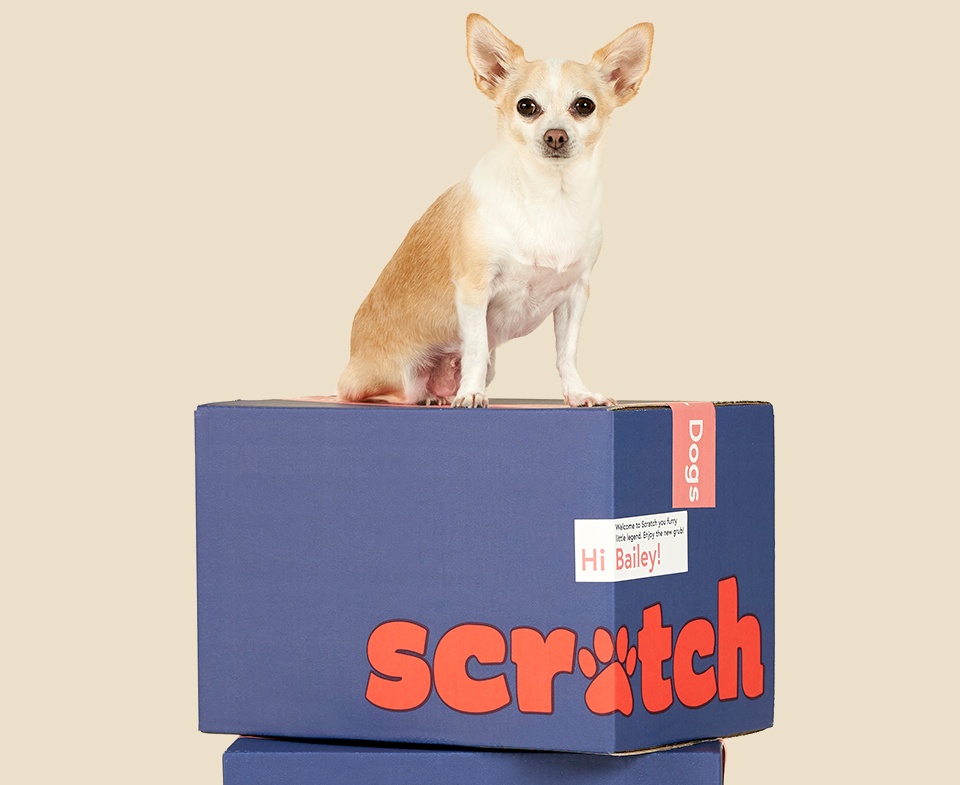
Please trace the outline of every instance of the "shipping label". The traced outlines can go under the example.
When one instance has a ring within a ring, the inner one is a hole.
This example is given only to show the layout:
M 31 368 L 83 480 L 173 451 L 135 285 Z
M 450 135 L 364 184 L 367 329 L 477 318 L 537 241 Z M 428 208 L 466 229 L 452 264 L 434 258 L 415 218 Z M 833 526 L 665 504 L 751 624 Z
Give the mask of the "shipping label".
M 639 579 L 687 572 L 687 511 L 679 510 L 674 512 L 613 519 L 579 519 L 575 521 L 574 544 L 575 577 L 577 582 L 613 582 Z

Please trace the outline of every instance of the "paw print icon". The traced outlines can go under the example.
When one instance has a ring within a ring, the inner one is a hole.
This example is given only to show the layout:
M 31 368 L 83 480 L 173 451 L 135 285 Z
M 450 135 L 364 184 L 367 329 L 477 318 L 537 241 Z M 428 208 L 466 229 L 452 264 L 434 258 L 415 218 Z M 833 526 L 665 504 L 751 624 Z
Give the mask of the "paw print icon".
M 629 644 L 629 635 L 626 627 L 621 626 L 617 633 L 615 642 L 611 631 L 599 626 L 594 633 L 592 650 L 586 647 L 581 648 L 578 654 L 578 662 L 581 672 L 590 682 L 585 694 L 586 705 L 594 714 L 607 715 L 619 712 L 624 715 L 630 715 L 634 707 L 633 690 L 629 679 L 637 668 L 637 649 Z

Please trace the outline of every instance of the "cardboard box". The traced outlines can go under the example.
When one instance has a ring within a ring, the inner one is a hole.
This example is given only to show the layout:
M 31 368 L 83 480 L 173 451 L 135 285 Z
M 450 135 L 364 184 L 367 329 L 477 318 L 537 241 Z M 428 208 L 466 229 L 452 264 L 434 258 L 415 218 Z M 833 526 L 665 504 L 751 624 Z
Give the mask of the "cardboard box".
M 774 678 L 774 538 L 773 409 L 767 404 L 627 406 L 607 409 L 572 409 L 535 404 L 478 410 L 269 401 L 206 405 L 196 411 L 200 728 L 205 731 L 259 736 L 374 740 L 603 753 L 623 752 L 755 731 L 772 725 Z
M 542 752 L 455 750 L 439 748 L 394 748 L 383 746 L 350 746 L 243 738 L 234 742 L 223 755 L 224 785 L 362 785 L 423 785 L 427 783 L 456 783 L 460 785 L 559 785 L 563 783 L 582 785 L 661 785 L 666 782 L 687 785 L 721 785 L 723 778 L 723 747 L 718 741 L 640 755 L 618 757 Z

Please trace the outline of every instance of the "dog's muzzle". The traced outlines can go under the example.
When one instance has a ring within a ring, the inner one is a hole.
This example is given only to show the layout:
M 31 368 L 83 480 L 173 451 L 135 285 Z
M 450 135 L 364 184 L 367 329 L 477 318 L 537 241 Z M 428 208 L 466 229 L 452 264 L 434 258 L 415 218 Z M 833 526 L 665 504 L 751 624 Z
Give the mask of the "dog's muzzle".
M 571 156 L 571 148 L 568 133 L 562 129 L 549 129 L 544 134 L 541 141 L 541 151 L 544 157 L 551 158 L 566 158 Z

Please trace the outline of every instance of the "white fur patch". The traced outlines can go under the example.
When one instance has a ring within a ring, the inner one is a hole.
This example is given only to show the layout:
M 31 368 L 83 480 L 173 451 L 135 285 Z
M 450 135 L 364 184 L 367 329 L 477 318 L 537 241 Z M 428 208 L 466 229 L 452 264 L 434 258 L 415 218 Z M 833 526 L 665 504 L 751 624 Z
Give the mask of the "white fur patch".
M 470 187 L 477 202 L 479 230 L 491 257 L 489 288 L 488 325 L 490 346 L 495 347 L 511 339 L 532 332 L 576 287 L 584 285 L 599 252 L 601 237 L 599 217 L 600 194 L 598 161 L 593 155 L 565 161 L 560 168 L 532 153 L 526 159 L 517 157 L 515 151 L 497 147 L 481 160 L 471 174 Z

